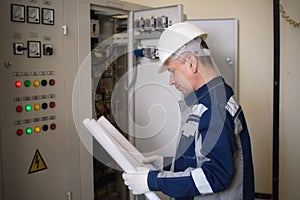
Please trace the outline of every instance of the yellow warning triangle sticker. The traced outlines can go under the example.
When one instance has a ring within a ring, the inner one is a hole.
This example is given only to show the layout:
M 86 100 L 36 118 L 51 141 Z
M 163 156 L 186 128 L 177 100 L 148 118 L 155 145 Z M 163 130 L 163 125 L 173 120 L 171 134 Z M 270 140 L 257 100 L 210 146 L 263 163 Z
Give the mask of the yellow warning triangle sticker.
M 42 157 L 38 149 L 36 151 L 30 167 L 28 173 L 29 174 L 33 173 L 47 169 L 47 166 Z

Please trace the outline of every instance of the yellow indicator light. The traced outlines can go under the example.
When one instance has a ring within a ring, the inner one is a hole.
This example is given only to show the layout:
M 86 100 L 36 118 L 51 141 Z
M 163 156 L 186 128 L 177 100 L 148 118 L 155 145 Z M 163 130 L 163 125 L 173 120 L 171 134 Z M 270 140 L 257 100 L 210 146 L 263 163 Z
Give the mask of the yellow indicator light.
M 39 87 L 40 85 L 40 84 L 39 80 L 35 80 L 33 83 L 33 84 L 35 87 Z
M 40 133 L 41 129 L 39 126 L 35 126 L 34 130 L 35 130 L 36 133 Z
M 40 104 L 34 104 L 34 109 L 37 110 L 35 111 L 40 110 Z

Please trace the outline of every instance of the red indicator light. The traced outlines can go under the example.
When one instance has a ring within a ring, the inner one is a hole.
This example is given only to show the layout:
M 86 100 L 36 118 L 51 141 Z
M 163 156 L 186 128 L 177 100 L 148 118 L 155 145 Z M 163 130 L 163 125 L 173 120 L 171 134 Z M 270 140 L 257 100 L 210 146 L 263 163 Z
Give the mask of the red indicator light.
M 18 80 L 16 81 L 15 82 L 15 86 L 18 88 L 22 87 L 22 82 Z
M 19 113 L 21 113 L 23 111 L 23 107 L 19 105 L 16 107 L 16 111 Z
M 50 79 L 49 82 L 50 85 L 53 86 L 55 85 L 55 80 L 54 79 Z
M 50 126 L 51 131 L 52 130 L 55 130 L 56 128 L 56 124 L 54 123 L 53 122 Z
M 49 104 L 50 108 L 54 108 L 56 106 L 55 102 L 50 102 Z
M 23 130 L 21 129 L 17 129 L 16 133 L 19 137 L 20 136 L 23 134 Z

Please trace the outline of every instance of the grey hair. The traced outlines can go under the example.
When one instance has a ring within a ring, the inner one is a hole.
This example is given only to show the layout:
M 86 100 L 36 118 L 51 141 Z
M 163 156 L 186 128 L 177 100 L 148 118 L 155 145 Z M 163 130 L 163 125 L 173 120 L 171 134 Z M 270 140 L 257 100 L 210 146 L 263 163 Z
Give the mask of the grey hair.
M 187 56 L 192 55 L 193 55 L 198 58 L 203 65 L 208 66 L 213 66 L 213 64 L 208 46 L 206 42 L 200 37 L 198 37 L 193 40 L 189 42 L 183 46 L 172 55 L 167 61 L 168 62 L 173 60 L 178 59 L 182 62 L 185 60 Z M 183 58 L 184 60 L 183 60 L 179 58 Z

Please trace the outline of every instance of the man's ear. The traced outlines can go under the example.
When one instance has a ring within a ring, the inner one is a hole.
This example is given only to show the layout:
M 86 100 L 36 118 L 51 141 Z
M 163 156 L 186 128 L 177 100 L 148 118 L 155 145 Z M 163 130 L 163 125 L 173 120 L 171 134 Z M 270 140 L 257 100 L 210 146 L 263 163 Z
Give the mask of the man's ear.
M 189 55 L 186 59 L 186 64 L 188 68 L 189 71 L 190 69 L 192 73 L 196 73 L 197 72 L 198 62 L 197 63 L 198 59 L 193 55 Z

